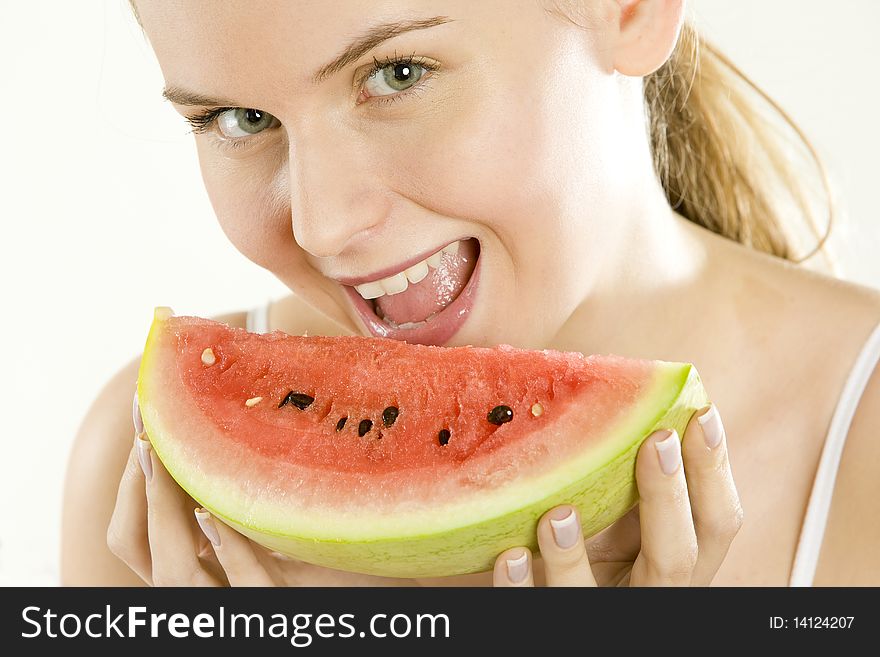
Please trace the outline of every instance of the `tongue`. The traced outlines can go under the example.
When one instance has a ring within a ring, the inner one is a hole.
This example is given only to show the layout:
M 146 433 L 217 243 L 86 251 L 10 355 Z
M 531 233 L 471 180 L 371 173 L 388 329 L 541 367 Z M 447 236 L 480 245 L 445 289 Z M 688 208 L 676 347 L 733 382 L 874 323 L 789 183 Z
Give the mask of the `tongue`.
M 384 295 L 376 300 L 376 311 L 379 316 L 397 325 L 424 321 L 432 315 L 442 310 L 452 302 L 465 287 L 474 269 L 478 253 L 477 240 L 471 239 L 459 243 L 459 249 L 457 254 L 444 253 L 440 264 L 436 269 L 430 268 L 427 276 L 417 284 L 410 283 L 406 291 L 395 295 Z

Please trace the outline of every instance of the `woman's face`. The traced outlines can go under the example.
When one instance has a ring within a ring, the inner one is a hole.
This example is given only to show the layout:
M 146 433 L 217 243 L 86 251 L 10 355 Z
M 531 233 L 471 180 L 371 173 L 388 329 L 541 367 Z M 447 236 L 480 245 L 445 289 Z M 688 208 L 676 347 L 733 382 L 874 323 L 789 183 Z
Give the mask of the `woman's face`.
M 540 0 L 382 0 L 238 2 L 139 0 L 136 7 L 164 74 L 167 94 L 183 116 L 215 115 L 196 120 L 205 131 L 195 136 L 205 185 L 223 229 L 243 255 L 272 272 L 304 300 L 361 333 L 434 344 L 512 344 L 535 347 L 547 344 L 581 303 L 627 231 L 627 218 L 639 213 L 633 189 L 645 172 L 633 160 L 646 141 L 638 87 L 615 73 L 601 19 L 587 29 L 565 19 Z M 443 254 L 441 249 L 458 241 L 458 252 Z M 371 43 L 352 48 L 364 35 L 372 35 Z

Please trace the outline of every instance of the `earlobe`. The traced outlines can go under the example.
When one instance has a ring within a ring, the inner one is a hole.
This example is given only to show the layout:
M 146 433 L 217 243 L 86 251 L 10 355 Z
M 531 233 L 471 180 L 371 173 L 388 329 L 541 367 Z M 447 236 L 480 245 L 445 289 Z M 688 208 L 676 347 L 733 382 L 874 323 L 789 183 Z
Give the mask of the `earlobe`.
M 617 40 L 614 50 L 614 68 L 622 74 L 629 76 L 645 76 L 655 71 L 663 65 L 671 54 L 677 42 L 684 16 L 684 0 L 614 0 L 619 7 Z

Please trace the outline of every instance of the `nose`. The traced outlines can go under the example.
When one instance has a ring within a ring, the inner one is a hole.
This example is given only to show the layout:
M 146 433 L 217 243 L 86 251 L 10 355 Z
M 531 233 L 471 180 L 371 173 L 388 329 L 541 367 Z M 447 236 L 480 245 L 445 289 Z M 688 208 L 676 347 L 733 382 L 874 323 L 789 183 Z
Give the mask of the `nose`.
M 382 188 L 369 164 L 375 160 L 369 153 L 369 147 L 361 135 L 330 125 L 317 128 L 313 125 L 307 130 L 300 130 L 298 135 L 290 135 L 288 166 L 291 214 L 295 239 L 304 250 L 317 257 L 329 257 L 339 255 L 348 244 L 382 222 L 388 211 L 388 193 Z

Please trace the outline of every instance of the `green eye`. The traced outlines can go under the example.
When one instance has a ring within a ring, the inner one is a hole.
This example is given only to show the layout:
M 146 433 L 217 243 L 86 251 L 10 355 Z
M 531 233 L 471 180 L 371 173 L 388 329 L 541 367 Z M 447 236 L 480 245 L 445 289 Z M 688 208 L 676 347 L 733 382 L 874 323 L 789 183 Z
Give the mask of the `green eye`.
M 407 90 L 415 84 L 423 75 L 426 70 L 425 66 L 412 62 L 391 62 L 380 68 L 367 78 L 364 87 L 370 96 L 379 96 L 388 95 Z
M 271 114 L 257 109 L 249 108 L 235 108 L 222 112 L 217 118 L 218 126 L 222 134 L 226 137 L 232 138 L 245 137 L 256 134 L 279 124 L 278 120 Z

